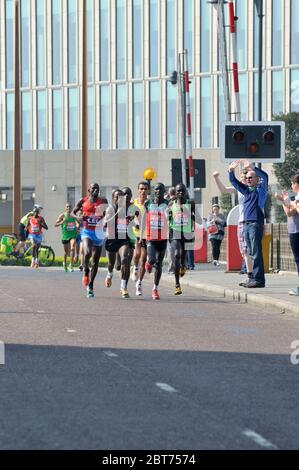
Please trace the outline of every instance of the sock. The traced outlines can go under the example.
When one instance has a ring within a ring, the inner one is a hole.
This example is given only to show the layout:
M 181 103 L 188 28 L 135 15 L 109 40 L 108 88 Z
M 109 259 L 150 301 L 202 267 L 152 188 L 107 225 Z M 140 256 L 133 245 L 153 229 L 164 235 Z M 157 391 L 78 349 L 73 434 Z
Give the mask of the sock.
M 111 279 L 113 276 L 113 272 L 110 273 L 108 270 L 107 277 Z
M 153 290 L 158 289 L 158 285 L 156 285 L 154 284 Z
M 251 279 L 252 279 L 252 272 L 250 273 L 248 273 L 248 278 Z
M 121 288 L 124 289 L 126 288 L 126 280 L 121 279 Z

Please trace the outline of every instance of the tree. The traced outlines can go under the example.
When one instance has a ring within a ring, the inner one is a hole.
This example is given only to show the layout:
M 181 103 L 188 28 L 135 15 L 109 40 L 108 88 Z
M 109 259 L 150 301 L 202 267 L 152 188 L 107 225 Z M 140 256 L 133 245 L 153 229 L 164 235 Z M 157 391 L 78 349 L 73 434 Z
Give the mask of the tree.
M 283 113 L 273 117 L 273 120 L 281 120 L 285 122 L 286 126 L 286 139 L 285 143 L 286 149 L 286 158 L 284 163 L 280 164 L 277 163 L 273 165 L 275 175 L 281 187 L 286 189 L 290 188 L 290 179 L 292 175 L 299 173 L 299 113 L 295 112 L 284 114 Z

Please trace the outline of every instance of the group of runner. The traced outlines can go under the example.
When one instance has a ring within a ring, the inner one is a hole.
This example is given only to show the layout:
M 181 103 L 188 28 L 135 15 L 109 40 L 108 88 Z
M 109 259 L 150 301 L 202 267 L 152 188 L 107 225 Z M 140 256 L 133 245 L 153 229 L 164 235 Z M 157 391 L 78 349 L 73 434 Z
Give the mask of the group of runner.
M 115 266 L 120 272 L 120 291 L 122 298 L 129 298 L 128 285 L 131 268 L 131 263 L 133 258 L 132 278 L 135 282 L 137 297 L 142 295 L 142 282 L 146 272 L 151 273 L 154 267 L 154 285 L 152 291 L 152 297 L 155 301 L 160 299 L 158 288 L 162 273 L 163 262 L 167 247 L 169 241 L 173 260 L 175 279 L 175 295 L 182 294 L 180 279 L 186 272 L 185 260 L 187 246 L 194 241 L 195 209 L 194 202 L 189 200 L 187 189 L 183 184 L 177 185 L 174 193 L 169 199 L 163 183 L 156 184 L 153 196 L 149 196 L 149 186 L 147 181 L 141 181 L 138 185 L 138 196 L 133 200 L 131 188 L 115 189 L 112 194 L 112 201 L 109 205 L 107 199 L 99 196 L 100 190 L 98 183 L 92 183 L 89 187 L 87 196 L 79 200 L 73 210 L 69 215 L 72 221 L 66 219 L 62 214 L 55 224 L 65 224 L 65 231 L 72 231 L 74 220 L 81 225 L 81 238 L 83 265 L 83 274 L 82 283 L 87 289 L 87 297 L 94 297 L 94 283 L 97 273 L 102 247 L 105 246 L 108 258 L 108 271 L 104 282 L 107 288 L 111 288 Z

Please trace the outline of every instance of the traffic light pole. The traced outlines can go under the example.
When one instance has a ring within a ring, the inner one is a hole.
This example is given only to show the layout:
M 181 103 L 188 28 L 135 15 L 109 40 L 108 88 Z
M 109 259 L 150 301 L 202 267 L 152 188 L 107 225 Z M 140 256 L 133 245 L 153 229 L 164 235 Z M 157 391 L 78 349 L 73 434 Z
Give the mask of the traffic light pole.
M 185 186 L 187 185 L 186 176 L 186 156 L 187 150 L 186 152 L 187 147 L 186 142 L 186 98 L 184 84 L 184 53 L 179 53 L 179 67 L 178 82 L 180 98 L 181 110 L 180 116 L 181 126 L 181 148 L 182 154 L 181 152 L 182 172 L 182 181 Z
M 262 121 L 262 81 L 263 77 L 262 75 L 263 53 L 263 0 L 255 0 L 256 7 L 257 13 L 259 20 L 259 49 L 258 72 L 258 121 Z M 257 168 L 261 168 L 261 163 L 259 163 Z
M 19 53 L 20 49 L 19 44 L 19 1 L 16 0 L 14 5 L 15 17 L 15 28 L 14 32 L 15 38 L 15 47 L 14 56 L 15 66 L 14 105 L 15 120 L 14 123 L 14 142 L 13 165 L 13 212 L 12 217 L 13 233 L 18 233 L 18 226 L 21 216 L 21 166 L 20 155 L 21 151 L 20 134 L 20 85 L 19 62 Z
M 184 92 L 186 104 L 185 110 L 186 112 L 185 116 L 186 136 L 186 150 L 188 151 L 189 173 L 189 188 L 190 198 L 194 200 L 194 170 L 192 152 L 192 141 L 191 118 L 191 108 L 190 103 L 189 82 L 188 59 L 188 54 L 186 48 L 184 51 Z

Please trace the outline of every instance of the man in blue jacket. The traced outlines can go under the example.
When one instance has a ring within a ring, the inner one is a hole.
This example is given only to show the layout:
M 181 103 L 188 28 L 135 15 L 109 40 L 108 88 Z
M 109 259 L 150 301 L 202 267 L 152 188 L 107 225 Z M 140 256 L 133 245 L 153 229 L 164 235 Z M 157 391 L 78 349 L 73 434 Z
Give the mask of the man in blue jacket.
M 263 259 L 262 248 L 262 242 L 264 231 L 264 208 L 268 192 L 268 176 L 266 172 L 256 167 L 253 170 L 247 160 L 239 160 L 231 163 L 229 167 L 229 180 L 236 190 L 244 195 L 244 236 L 249 253 L 253 260 L 253 272 L 249 274 L 248 280 L 241 285 L 248 288 L 261 288 L 265 287 L 265 279 Z M 236 168 L 241 162 L 247 171 L 246 176 L 246 185 L 240 182 L 236 177 L 234 173 Z

